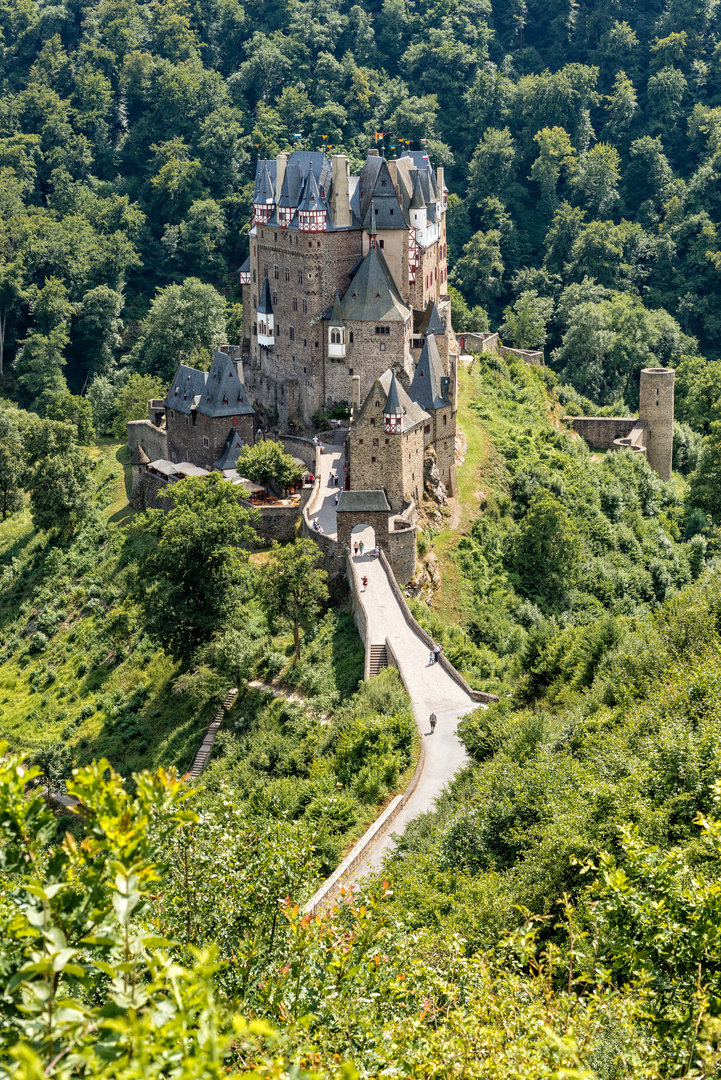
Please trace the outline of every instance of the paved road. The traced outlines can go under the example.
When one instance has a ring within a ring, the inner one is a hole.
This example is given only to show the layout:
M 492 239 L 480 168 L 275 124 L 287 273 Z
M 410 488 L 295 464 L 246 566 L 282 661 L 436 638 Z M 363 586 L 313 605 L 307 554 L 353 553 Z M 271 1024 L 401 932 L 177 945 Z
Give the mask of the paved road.
M 335 497 L 341 490 L 340 486 L 330 486 L 329 479 L 331 471 L 338 472 L 341 486 L 343 483 L 343 477 L 344 451 L 342 446 L 329 446 L 325 447 L 321 459 L 321 491 L 324 497 L 319 507 L 310 517 L 310 521 L 318 520 L 325 534 L 335 540 L 337 533 Z
M 465 750 L 456 734 L 457 721 L 478 706 L 439 664 L 429 665 L 429 649 L 407 623 L 400 604 L 391 588 L 386 571 L 380 561 L 369 555 L 353 557 L 354 569 L 369 618 L 372 644 L 383 644 L 388 637 L 397 656 L 405 682 L 409 689 L 420 734 L 426 745 L 426 760 L 424 770 L 415 791 L 387 833 L 381 838 L 355 873 L 354 877 L 360 877 L 379 867 L 385 854 L 394 847 L 393 833 L 401 834 L 410 820 L 432 808 L 435 800 L 450 779 L 467 760 Z M 432 710 L 437 715 L 438 723 L 434 734 L 430 734 L 429 717 Z M 367 589 L 363 590 L 359 580 L 365 574 L 368 579 Z

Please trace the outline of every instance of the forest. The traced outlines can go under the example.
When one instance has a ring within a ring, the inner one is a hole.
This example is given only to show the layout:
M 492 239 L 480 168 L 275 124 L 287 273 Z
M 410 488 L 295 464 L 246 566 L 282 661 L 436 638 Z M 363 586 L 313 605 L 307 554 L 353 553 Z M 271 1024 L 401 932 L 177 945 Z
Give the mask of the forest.
M 625 5 L 473 0 L 386 0 L 379 6 L 332 0 L 265 3 L 109 0 L 55 4 L 5 0 L 0 8 L 0 371 L 3 393 L 41 414 L 54 415 L 59 394 L 87 394 L 102 434 L 183 357 L 207 364 L 209 349 L 240 332 L 238 269 L 245 256 L 255 160 L 296 146 L 346 152 L 356 172 L 370 147 L 395 156 L 406 146 L 426 148 L 434 165 L 444 165 L 449 189 L 448 238 L 456 329 L 501 327 L 510 344 L 545 348 L 566 381 L 601 405 L 636 404 L 637 371 L 652 360 L 675 365 L 681 356 L 713 356 L 718 332 L 719 214 L 717 192 L 721 91 L 717 6 L 705 0 Z
M 721 368 L 717 356 L 721 211 L 716 174 L 721 148 L 721 15 L 711 0 L 619 4 L 518 0 L 300 0 L 99 0 L 0 0 L 0 1052 L 0 1080 L 264 1077 L 270 1080 L 355 1080 L 359 1077 L 608 1080 L 718 1077 L 721 1066 L 719 726 L 721 722 Z M 500 329 L 504 343 L 546 350 L 544 367 L 479 355 L 460 374 L 462 524 L 455 532 L 433 506 L 419 539 L 419 558 L 443 561 L 441 590 L 411 608 L 472 686 L 497 693 L 499 703 L 466 716 L 459 729 L 470 759 L 435 807 L 412 823 L 382 871 L 317 919 L 303 914 L 307 898 L 415 769 L 419 741 L 406 692 L 393 669 L 363 682 L 363 649 L 340 585 L 317 569 L 312 540 L 255 551 L 252 516 L 213 483 L 182 481 L 167 512 L 131 513 L 125 426 L 165 384 L 179 358 L 206 367 L 213 348 L 240 333 L 239 267 L 245 257 L 255 159 L 297 147 L 346 152 L 356 172 L 370 147 L 391 155 L 422 147 L 447 172 L 450 282 L 455 330 Z M 593 453 L 563 425 L 563 415 L 628 414 L 638 408 L 638 370 L 653 364 L 677 369 L 673 479 L 662 483 L 639 455 Z M 180 780 L 228 687 L 241 688 L 200 784 Z M 42 796 L 50 790 L 78 797 L 83 815 L 54 817 Z

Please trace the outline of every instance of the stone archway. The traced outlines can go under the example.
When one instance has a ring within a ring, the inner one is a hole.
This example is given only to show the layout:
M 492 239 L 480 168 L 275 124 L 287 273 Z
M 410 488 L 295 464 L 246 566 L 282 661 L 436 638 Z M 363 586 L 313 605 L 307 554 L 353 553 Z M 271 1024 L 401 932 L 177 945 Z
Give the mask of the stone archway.
M 350 535 L 350 549 L 353 554 L 355 550 L 353 544 L 362 542 L 363 548 L 364 556 L 368 555 L 375 549 L 376 539 L 375 531 L 372 525 L 366 522 L 360 522 L 352 528 Z

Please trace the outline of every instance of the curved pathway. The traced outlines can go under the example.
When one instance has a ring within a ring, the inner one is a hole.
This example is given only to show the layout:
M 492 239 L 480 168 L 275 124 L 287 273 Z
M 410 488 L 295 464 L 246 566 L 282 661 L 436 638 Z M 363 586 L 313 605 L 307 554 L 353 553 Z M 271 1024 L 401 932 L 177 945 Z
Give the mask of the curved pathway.
M 321 458 L 320 490 L 323 500 L 313 513 L 309 515 L 311 523 L 315 520 L 319 522 L 324 534 L 332 539 L 336 539 L 337 533 L 335 497 L 342 490 L 343 478 L 344 451 L 342 446 L 325 445 Z M 329 478 L 332 471 L 338 472 L 341 486 L 330 485 Z
M 387 833 L 381 836 L 352 876 L 356 878 L 379 868 L 385 854 L 394 848 L 393 834 L 402 833 L 409 822 L 420 814 L 432 809 L 435 800 L 453 776 L 468 760 L 465 750 L 456 733 L 458 720 L 479 706 L 444 669 L 440 664 L 430 664 L 428 647 L 406 620 L 403 609 L 392 588 L 385 567 L 372 554 L 352 558 L 357 586 L 369 620 L 371 644 L 384 644 L 387 637 L 396 655 L 403 679 L 408 689 L 420 735 L 425 744 L 426 756 L 423 772 L 413 793 Z M 429 717 L 435 711 L 438 721 L 435 732 L 430 734 Z M 361 579 L 364 574 L 368 580 L 367 588 L 363 589 Z

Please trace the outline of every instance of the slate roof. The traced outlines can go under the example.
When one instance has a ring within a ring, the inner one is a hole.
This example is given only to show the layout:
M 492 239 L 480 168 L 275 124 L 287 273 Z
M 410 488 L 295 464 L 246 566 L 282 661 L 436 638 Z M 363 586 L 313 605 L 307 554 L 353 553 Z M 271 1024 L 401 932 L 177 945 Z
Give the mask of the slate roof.
M 410 310 L 406 307 L 396 287 L 381 251 L 371 248 L 361 263 L 344 295 L 341 305 L 342 314 L 344 321 L 400 322 L 404 323 L 410 314 Z
M 337 513 L 348 512 L 383 512 L 390 513 L 390 508 L 384 490 L 377 490 L 341 491 L 337 507 Z
M 272 315 L 273 311 L 270 287 L 268 278 L 265 278 L 258 305 L 257 312 L 260 314 Z
M 239 273 L 249 273 L 251 268 L 250 265 L 250 255 L 245 259 L 245 260 L 240 268 Z
M 392 375 L 386 401 L 383 411 L 383 415 L 397 415 L 401 414 L 402 410 L 399 398 L 398 389 L 398 384 L 394 373 Z
M 411 430 L 421 423 L 431 419 L 420 405 L 409 397 L 402 385 L 396 378 L 392 370 L 388 369 L 380 378 L 375 380 L 361 407 L 361 413 L 367 411 L 377 414 L 374 399 L 380 397 L 384 398 L 386 403 L 383 408 L 384 415 L 388 412 L 388 400 L 391 399 L 391 407 L 395 409 L 402 415 L 401 430 L 405 432 Z M 392 392 L 396 397 L 396 402 L 391 397 Z
M 374 225 L 376 229 L 407 229 L 408 225 L 396 193 L 386 161 L 382 157 L 369 156 L 366 160 L 350 200 L 352 208 L 363 228 L 369 229 L 371 222 L 371 207 L 374 211 Z
M 166 406 L 183 414 L 189 415 L 196 407 L 204 391 L 208 373 L 180 364 L 165 399 Z
M 434 335 L 429 335 L 425 340 L 410 389 L 410 397 L 426 411 L 434 410 L 451 406 L 450 400 L 447 396 L 448 382 L 443 366 Z
M 213 464 L 213 468 L 220 471 L 234 469 L 236 465 L 238 457 L 244 445 L 244 443 L 236 431 L 231 429 L 222 449 L 219 457 Z
M 318 183 L 312 170 L 308 176 L 306 182 L 302 201 L 298 209 L 304 212 L 323 210 L 327 211 L 328 205 L 324 196 L 321 196 Z
M 132 453 L 130 461 L 131 465 L 137 465 L 148 464 L 150 459 L 139 444 Z
M 329 326 L 343 327 L 340 298 L 337 292 L 335 298 L 330 316 Z
M 267 203 L 275 198 L 275 186 L 277 167 L 277 162 L 273 159 L 259 159 L 256 171 L 256 178 L 254 196 L 254 203 Z
M 415 332 L 419 334 L 442 336 L 446 333 L 445 329 L 434 300 L 426 308 L 422 316 L 417 325 Z
M 215 351 L 213 358 L 213 363 L 208 374 L 204 392 L 197 406 L 197 413 L 211 417 L 254 414 L 254 410 L 248 399 L 246 389 L 234 362 L 223 352 Z

